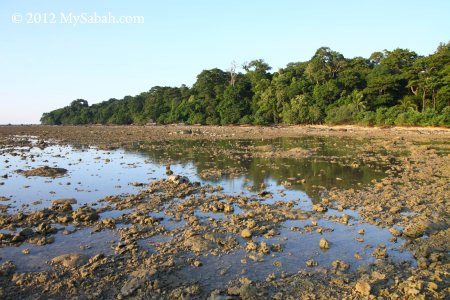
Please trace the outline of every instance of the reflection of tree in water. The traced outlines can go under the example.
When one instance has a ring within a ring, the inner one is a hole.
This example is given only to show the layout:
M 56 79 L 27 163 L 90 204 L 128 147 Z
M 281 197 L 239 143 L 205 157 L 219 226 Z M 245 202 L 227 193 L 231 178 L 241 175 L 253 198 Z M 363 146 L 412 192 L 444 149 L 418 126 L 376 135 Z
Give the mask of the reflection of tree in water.
M 312 198 L 316 198 L 322 187 L 329 189 L 334 187 L 345 188 L 355 187 L 357 183 L 366 184 L 373 180 L 383 178 L 387 166 L 380 164 L 367 164 L 359 157 L 364 141 L 350 139 L 313 137 L 302 137 L 300 138 L 280 138 L 269 140 L 221 140 L 217 141 L 199 140 L 189 140 L 167 141 L 148 145 L 148 150 L 143 151 L 155 162 L 161 164 L 169 162 L 182 164 L 191 163 L 195 166 L 197 173 L 213 168 L 220 169 L 243 167 L 246 171 L 243 175 L 252 185 L 257 186 L 273 179 L 277 184 L 281 184 L 287 180 L 291 183 L 291 188 L 295 190 L 302 190 L 309 194 Z M 305 149 L 314 149 L 313 156 L 301 158 L 253 157 L 254 146 L 272 145 L 277 149 L 287 150 L 298 147 Z M 350 166 L 352 162 L 357 162 L 359 167 L 355 168 Z

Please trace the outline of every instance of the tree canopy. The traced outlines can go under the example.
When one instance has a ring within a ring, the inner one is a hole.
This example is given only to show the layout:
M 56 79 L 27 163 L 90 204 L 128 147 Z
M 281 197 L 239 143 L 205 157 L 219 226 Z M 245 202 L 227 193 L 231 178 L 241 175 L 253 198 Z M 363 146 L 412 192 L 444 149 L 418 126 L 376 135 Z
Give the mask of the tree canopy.
M 135 96 L 127 96 L 120 100 L 112 99 L 88 106 L 87 100 L 79 99 L 75 100 L 68 106 L 42 114 L 41 123 L 51 125 L 72 124 L 138 124 L 157 123 L 161 124 L 176 123 L 199 124 L 255 124 L 259 125 L 276 124 L 316 124 L 325 123 L 336 124 L 450 126 L 450 43 L 439 45 L 435 53 L 428 56 L 421 56 L 407 49 L 395 49 L 391 51 L 375 52 L 368 58 L 359 57 L 346 58 L 341 54 L 326 47 L 320 47 L 308 62 L 289 63 L 286 67 L 271 73 L 271 67 L 262 59 L 254 60 L 242 66 L 242 72 L 237 72 L 234 67 L 227 71 L 216 68 L 202 71 L 193 86 L 169 87 L 154 86 L 148 91 Z

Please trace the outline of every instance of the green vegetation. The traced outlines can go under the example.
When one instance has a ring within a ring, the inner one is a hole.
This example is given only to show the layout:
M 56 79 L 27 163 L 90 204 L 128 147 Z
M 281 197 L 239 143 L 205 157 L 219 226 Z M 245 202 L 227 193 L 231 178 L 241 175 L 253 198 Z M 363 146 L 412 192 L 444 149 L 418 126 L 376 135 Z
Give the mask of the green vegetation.
M 245 73 L 236 73 L 233 65 L 228 72 L 218 69 L 204 70 L 197 76 L 197 80 L 191 88 L 184 85 L 180 87 L 153 87 L 148 91 L 134 97 L 128 96 L 121 100 L 113 99 L 89 106 L 87 101 L 81 99 L 73 101 L 69 106 L 43 114 L 41 124 L 143 124 L 156 122 L 162 124 L 174 123 L 203 124 L 310 124 L 325 123 L 334 124 L 450 126 L 450 43 L 439 45 L 434 54 L 423 57 L 407 49 L 396 49 L 392 51 L 376 52 L 368 58 L 357 57 L 348 59 L 341 54 L 325 47 L 318 49 L 313 57 L 307 62 L 291 63 L 277 72 L 271 73 L 271 67 L 262 60 L 255 60 L 243 66 Z

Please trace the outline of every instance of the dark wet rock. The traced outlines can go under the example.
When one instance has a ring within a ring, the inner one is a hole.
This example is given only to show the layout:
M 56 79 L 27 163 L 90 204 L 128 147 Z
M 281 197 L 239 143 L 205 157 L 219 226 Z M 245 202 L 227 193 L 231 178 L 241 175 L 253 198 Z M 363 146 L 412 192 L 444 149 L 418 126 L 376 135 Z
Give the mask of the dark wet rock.
M 13 274 L 16 269 L 16 267 L 14 263 L 10 261 L 6 261 L 0 265 L 0 277 L 7 276 L 9 276 Z
M 0 204 L 0 211 L 2 212 L 6 212 L 8 210 L 9 206 L 10 205 L 6 205 Z
M 26 237 L 22 235 L 18 234 L 14 235 L 11 238 L 11 242 L 14 243 L 20 243 L 26 240 Z
M 22 237 L 26 238 L 30 237 L 34 235 L 34 231 L 30 228 L 25 228 L 20 231 L 19 235 L 24 236 Z

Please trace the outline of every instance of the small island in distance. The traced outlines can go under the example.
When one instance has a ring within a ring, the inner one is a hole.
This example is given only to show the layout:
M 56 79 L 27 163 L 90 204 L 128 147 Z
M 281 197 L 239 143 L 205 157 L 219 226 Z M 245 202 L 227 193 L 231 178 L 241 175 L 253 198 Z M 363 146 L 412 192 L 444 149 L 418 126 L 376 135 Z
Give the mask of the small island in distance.
M 368 58 L 359 57 L 345 58 L 342 54 L 327 47 L 319 48 L 309 61 L 291 63 L 276 72 L 270 73 L 271 67 L 263 60 L 254 60 L 241 66 L 244 72 L 239 72 L 236 63 L 232 63 L 229 69 L 225 71 L 218 68 L 202 71 L 193 86 L 169 87 L 155 86 L 148 91 L 135 96 L 127 96 L 122 99 L 111 99 L 97 104 L 89 105 L 87 101 L 82 99 L 75 100 L 68 106 L 43 114 L 41 124 L 48 125 L 111 124 L 143 124 L 154 123 L 163 124 L 178 123 L 212 125 L 243 124 L 265 125 L 278 124 L 339 124 L 420 126 L 450 126 L 450 42 L 440 44 L 434 53 L 428 56 L 421 56 L 413 51 L 398 48 L 391 51 L 375 52 Z

